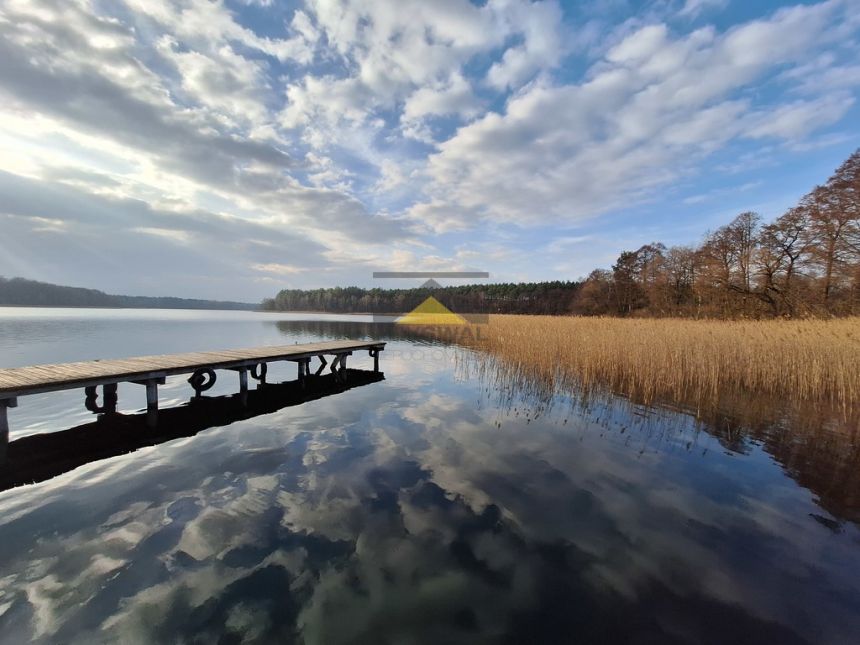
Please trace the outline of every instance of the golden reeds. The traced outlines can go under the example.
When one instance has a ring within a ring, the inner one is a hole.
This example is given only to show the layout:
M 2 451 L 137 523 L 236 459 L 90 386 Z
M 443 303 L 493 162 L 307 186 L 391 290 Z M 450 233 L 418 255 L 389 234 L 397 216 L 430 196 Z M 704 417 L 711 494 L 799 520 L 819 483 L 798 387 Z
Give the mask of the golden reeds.
M 702 321 L 682 319 L 636 319 L 492 315 L 488 324 L 466 335 L 459 329 L 434 328 L 434 334 L 485 351 L 490 359 L 516 379 L 537 380 L 557 387 L 587 389 L 599 386 L 647 402 L 658 401 L 700 405 L 715 404 L 728 393 L 784 398 L 786 404 L 820 402 L 846 410 L 860 403 L 860 318 L 787 321 Z

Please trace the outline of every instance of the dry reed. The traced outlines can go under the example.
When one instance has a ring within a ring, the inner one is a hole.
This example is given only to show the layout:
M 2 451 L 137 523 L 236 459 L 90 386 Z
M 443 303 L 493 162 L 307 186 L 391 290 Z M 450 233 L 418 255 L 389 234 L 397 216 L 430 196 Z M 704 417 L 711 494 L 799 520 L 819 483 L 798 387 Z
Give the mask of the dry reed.
M 790 321 L 702 321 L 679 319 L 636 319 L 492 315 L 487 325 L 464 334 L 462 329 L 435 327 L 433 333 L 486 352 L 489 358 L 515 378 L 548 383 L 554 388 L 590 389 L 599 386 L 646 402 L 667 401 L 701 406 L 715 404 L 729 392 L 782 398 L 788 403 L 824 403 L 847 410 L 860 403 L 860 318 Z

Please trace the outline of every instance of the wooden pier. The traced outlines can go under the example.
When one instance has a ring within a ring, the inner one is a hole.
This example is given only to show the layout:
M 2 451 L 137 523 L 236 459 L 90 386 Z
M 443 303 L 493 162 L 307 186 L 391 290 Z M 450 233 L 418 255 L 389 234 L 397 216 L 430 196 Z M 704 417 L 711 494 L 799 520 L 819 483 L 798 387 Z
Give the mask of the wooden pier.
M 248 391 L 248 376 L 265 385 L 268 363 L 279 361 L 295 362 L 298 367 L 298 379 L 301 384 L 311 375 L 311 360 L 318 357 L 320 363 L 314 374 L 320 375 L 327 365 L 336 378 L 346 379 L 346 358 L 356 351 L 367 351 L 374 360 L 374 371 L 379 372 L 379 354 L 385 347 L 385 342 L 327 341 L 317 343 L 264 347 L 245 349 L 152 356 L 0 369 L 0 461 L 4 458 L 9 436 L 7 408 L 17 407 L 19 397 L 40 393 L 79 388 L 85 389 L 85 408 L 96 414 L 114 413 L 117 406 L 117 384 L 127 382 L 144 385 L 146 393 L 147 424 L 153 427 L 157 424 L 158 408 L 158 386 L 164 384 L 167 376 L 190 374 L 188 380 L 198 397 L 212 386 L 217 378 L 214 370 L 230 370 L 238 373 L 240 396 Z M 98 388 L 102 388 L 102 402 L 98 403 Z M 333 357 L 329 363 L 325 356 Z

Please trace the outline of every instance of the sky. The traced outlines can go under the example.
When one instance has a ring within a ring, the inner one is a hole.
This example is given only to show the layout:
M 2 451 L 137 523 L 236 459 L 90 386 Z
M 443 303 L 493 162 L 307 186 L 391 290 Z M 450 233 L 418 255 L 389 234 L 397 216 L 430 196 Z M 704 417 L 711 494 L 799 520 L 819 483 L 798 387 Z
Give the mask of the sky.
M 579 280 L 596 267 L 608 268 L 620 252 L 646 243 L 693 244 L 740 212 L 751 209 L 772 220 L 828 175 L 860 145 L 860 0 L 785 3 L 762 0 L 683 0 L 564 2 L 553 0 L 305 0 L 0 0 L 0 274 L 137 295 L 164 295 L 256 301 L 283 288 L 414 286 L 422 281 L 373 280 L 372 271 L 489 271 L 491 281 Z

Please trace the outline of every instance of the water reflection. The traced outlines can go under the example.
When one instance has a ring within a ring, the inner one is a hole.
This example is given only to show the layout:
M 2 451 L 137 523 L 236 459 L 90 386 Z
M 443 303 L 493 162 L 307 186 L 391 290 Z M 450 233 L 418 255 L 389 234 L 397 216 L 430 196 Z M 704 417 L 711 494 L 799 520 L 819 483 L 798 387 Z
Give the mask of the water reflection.
M 693 410 L 683 402 L 665 401 L 647 405 L 614 393 L 593 389 L 586 392 L 568 392 L 558 387 L 557 383 L 524 377 L 522 373 L 509 370 L 505 364 L 476 352 L 462 350 L 457 353 L 458 372 L 461 378 L 479 380 L 486 405 L 498 410 L 496 424 L 500 425 L 508 419 L 522 417 L 527 422 L 553 413 L 564 422 L 571 417 L 587 418 L 623 440 L 623 444 L 643 452 L 647 450 L 698 450 L 698 436 L 704 433 L 716 439 L 723 449 L 731 453 L 748 455 L 762 449 L 802 486 L 813 492 L 822 508 L 834 517 L 836 528 L 844 521 L 860 522 L 860 411 L 805 405 L 750 394 L 728 393 L 722 396 L 717 406 Z
M 747 454 L 762 450 L 782 466 L 787 474 L 814 494 L 817 502 L 834 520 L 813 514 L 824 526 L 838 531 L 845 521 L 860 522 L 860 410 L 804 404 L 763 396 L 750 392 L 724 392 L 713 406 L 699 409 L 688 402 L 663 400 L 650 404 L 607 390 L 569 391 L 560 386 L 561 380 L 537 379 L 500 361 L 465 347 L 448 346 L 452 350 L 458 378 L 480 382 L 482 404 L 496 410 L 494 425 L 499 427 L 509 419 L 523 418 L 527 424 L 555 412 L 554 422 L 564 424 L 572 417 L 588 419 L 601 427 L 601 432 L 616 432 L 623 445 L 642 453 L 648 450 L 698 450 L 698 435 L 704 433 L 716 439 L 722 448 L 732 453 Z M 371 339 L 408 339 L 415 345 L 445 345 L 422 330 L 395 324 L 375 327 L 371 324 L 278 322 L 279 329 L 286 334 L 312 329 L 317 333 L 347 337 L 350 329 L 363 331 Z M 428 356 L 419 350 L 417 357 Z
M 405 340 L 417 345 L 443 346 L 447 344 L 440 340 L 436 339 L 414 326 L 404 325 L 393 322 L 353 321 L 349 320 L 333 321 L 305 320 L 284 320 L 275 322 L 277 329 L 287 337 L 303 337 L 308 335 L 329 340 L 353 339 L 367 341 L 386 341 Z
M 459 353 L 459 371 L 451 354 L 400 337 L 385 349 L 386 381 L 90 464 L 43 483 L 0 493 L 0 641 L 91 642 L 540 643 L 840 643 L 855 642 L 860 627 L 860 530 L 821 502 L 825 490 L 804 482 L 847 444 L 829 426 L 810 431 L 783 428 L 783 444 L 768 444 L 767 431 L 740 421 L 727 430 L 678 410 L 643 407 L 616 397 L 586 400 L 558 393 L 551 397 L 480 376 L 476 354 Z M 832 445 L 813 458 L 798 445 L 813 450 L 817 431 Z M 848 469 L 851 457 L 833 466 Z M 856 479 L 843 482 L 856 492 Z M 315 332 L 290 328 L 298 336 Z
M 0 469 L 0 491 L 17 486 L 43 481 L 97 460 L 115 456 L 182 437 L 190 437 L 205 429 L 226 425 L 291 406 L 338 394 L 353 388 L 384 380 L 384 374 L 366 370 L 347 369 L 345 382 L 330 374 L 308 376 L 304 385 L 296 381 L 269 383 L 245 393 L 215 397 L 204 396 L 194 397 L 183 406 L 161 410 L 157 428 L 148 427 L 146 413 L 101 415 L 96 421 L 64 430 L 27 436 L 9 443 L 6 461 Z

